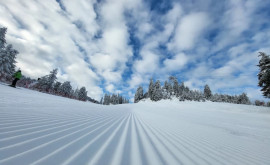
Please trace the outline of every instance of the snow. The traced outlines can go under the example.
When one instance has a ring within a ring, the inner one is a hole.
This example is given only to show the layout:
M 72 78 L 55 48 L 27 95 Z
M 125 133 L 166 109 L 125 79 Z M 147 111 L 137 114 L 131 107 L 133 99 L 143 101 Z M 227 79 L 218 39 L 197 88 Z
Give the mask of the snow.
M 270 109 L 266 107 L 259 107 L 248 105 L 239 105 L 224 103 L 200 102 L 184 102 L 164 100 L 157 102 L 146 101 L 135 104 L 104 106 L 50 95 L 22 88 L 16 89 L 0 84 L 0 165 L 11 164 L 96 164 L 115 164 L 131 165 L 148 164 L 154 165 L 163 164 L 175 165 L 180 164 L 245 164 L 270 164 Z

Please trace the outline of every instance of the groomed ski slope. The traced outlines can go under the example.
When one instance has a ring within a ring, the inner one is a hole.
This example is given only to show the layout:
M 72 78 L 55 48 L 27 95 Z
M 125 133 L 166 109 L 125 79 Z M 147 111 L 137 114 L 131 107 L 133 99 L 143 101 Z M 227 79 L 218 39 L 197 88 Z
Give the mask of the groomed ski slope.
M 249 165 L 270 164 L 270 108 L 262 107 L 207 102 L 203 103 L 194 102 L 163 101 L 156 103 L 148 102 L 126 105 L 105 106 L 82 102 L 41 93 L 25 89 L 16 89 L 0 84 L 0 165 L 19 165 L 40 164 L 53 165 L 67 164 L 78 165 L 89 164 L 98 165 L 117 164 L 128 165 L 155 165 L 164 164 L 173 165 L 184 164 L 189 165 L 196 164 L 231 165 L 236 164 Z

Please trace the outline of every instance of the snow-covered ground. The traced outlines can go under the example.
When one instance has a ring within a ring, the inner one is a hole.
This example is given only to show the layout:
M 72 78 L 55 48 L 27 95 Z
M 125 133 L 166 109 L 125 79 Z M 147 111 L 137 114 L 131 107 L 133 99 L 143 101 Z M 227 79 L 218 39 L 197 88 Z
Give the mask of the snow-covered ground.
M 148 164 L 154 165 L 163 164 L 173 165 L 184 164 L 212 164 L 216 165 L 221 164 L 227 165 L 238 164 L 246 165 L 251 164 L 270 164 L 270 109 L 265 107 L 205 102 L 206 103 L 192 102 L 162 101 L 157 103 L 147 102 L 127 105 L 105 106 L 82 102 L 41 93 L 25 89 L 16 89 L 0 84 L 0 164 L 20 165 L 29 164 L 45 164 L 49 165 L 70 164 L 78 165 L 87 164 L 98 164 L 102 165 L 113 164 L 133 165 Z

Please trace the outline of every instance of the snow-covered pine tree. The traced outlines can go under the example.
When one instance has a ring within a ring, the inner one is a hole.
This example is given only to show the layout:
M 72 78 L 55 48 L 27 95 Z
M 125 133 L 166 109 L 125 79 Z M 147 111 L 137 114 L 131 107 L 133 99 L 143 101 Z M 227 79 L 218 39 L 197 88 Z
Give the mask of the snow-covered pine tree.
M 15 62 L 16 57 L 19 52 L 13 48 L 11 44 L 10 44 L 4 49 L 0 49 L 0 78 L 6 78 L 12 76 L 12 75 L 15 71 L 15 70 L 16 64 L 15 66 L 16 60 Z
M 71 85 L 69 81 L 65 81 L 59 88 L 59 91 L 60 95 L 64 96 L 65 97 L 70 97 L 71 95 L 72 86 Z
M 123 96 L 119 96 L 119 104 L 123 104 Z
M 258 77 L 259 83 L 258 81 L 258 86 L 262 87 L 261 91 L 263 92 L 263 96 L 267 97 L 265 98 L 270 98 L 270 59 L 269 55 L 265 55 L 267 54 L 263 52 L 259 52 L 261 57 L 261 58 L 258 65 L 256 66 L 259 66 L 260 70 L 259 75 L 258 73 Z
M 49 92 L 53 91 L 53 87 L 55 80 L 56 82 L 57 76 L 56 78 L 57 70 L 58 69 L 55 69 L 51 71 L 50 74 L 45 76 L 41 77 L 37 84 L 35 85 L 36 89 L 37 87 L 40 91 Z
M 103 98 L 102 96 L 99 103 L 102 104 L 103 104 Z
M 61 85 L 61 82 L 56 81 L 53 86 L 53 90 L 55 94 L 58 94 L 59 89 Z
M 81 87 L 78 94 L 78 99 L 82 101 L 86 101 L 87 99 L 87 92 L 85 87 Z
M 117 96 L 114 94 L 112 94 L 110 101 L 111 104 L 116 105 L 117 103 Z
M 0 50 L 5 48 L 6 41 L 5 37 L 7 30 L 7 28 L 5 27 L 1 27 L 0 30 Z
M 158 101 L 162 99 L 163 98 L 162 93 L 161 84 L 160 86 L 160 82 L 161 81 L 157 80 L 154 86 L 153 97 L 153 101 Z
M 193 93 L 194 93 L 193 96 L 194 96 L 193 100 L 196 101 L 200 101 L 198 102 L 202 101 L 205 101 L 204 95 L 201 91 L 197 90 L 194 90 Z
M 204 88 L 204 97 L 208 100 L 211 98 L 212 94 L 212 93 L 209 86 L 206 84 Z
M 167 80 L 166 80 L 163 87 L 162 86 L 162 91 L 163 99 L 170 99 L 172 94 L 172 88 L 170 84 L 170 82 L 169 84 Z
M 246 93 L 242 93 L 242 94 L 238 96 L 238 99 L 237 104 L 251 104 L 251 103 Z
M 135 92 L 134 103 L 135 103 L 139 102 L 142 98 L 143 100 L 143 90 L 142 86 L 139 86 L 137 89 L 136 94 Z
M 116 96 L 117 100 L 116 98 L 116 104 L 120 104 L 120 95 L 118 93 Z
M 163 85 L 162 90 L 164 90 L 168 91 L 169 89 L 168 85 L 168 81 L 166 80 L 164 83 L 164 87 Z
M 110 103 L 110 96 L 107 94 L 105 94 L 103 104 L 105 105 L 109 105 Z
M 76 90 L 74 92 L 73 96 L 75 99 L 79 99 L 79 89 L 77 87 Z
M 178 97 L 179 95 L 179 86 L 177 78 L 173 76 L 170 76 L 169 79 L 173 84 L 172 88 L 173 86 L 173 89 L 174 95 Z
M 71 89 L 69 98 L 75 99 L 74 94 L 75 96 L 75 90 L 73 89 Z
M 179 86 L 178 91 L 179 92 L 179 96 L 181 96 L 183 93 L 185 89 L 185 86 L 183 81 Z
M 47 76 L 49 75 L 47 75 L 42 77 L 38 80 L 37 85 L 36 83 L 33 87 L 34 89 L 38 89 L 39 91 L 43 91 L 44 92 L 46 88 L 47 84 L 46 86 L 47 82 L 46 84 L 47 80 Z
M 56 76 L 58 71 L 57 67 L 56 69 L 53 69 L 48 76 L 47 83 L 47 89 L 48 87 L 47 91 L 53 89 L 54 82 L 56 81 L 57 77 Z
M 154 85 L 154 82 L 152 78 L 150 80 L 148 91 L 148 96 L 152 101 L 153 99 Z

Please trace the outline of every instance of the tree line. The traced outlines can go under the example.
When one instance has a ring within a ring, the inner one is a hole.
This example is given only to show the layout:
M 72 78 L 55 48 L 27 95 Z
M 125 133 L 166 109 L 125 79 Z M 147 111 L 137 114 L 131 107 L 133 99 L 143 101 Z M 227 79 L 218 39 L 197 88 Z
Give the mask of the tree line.
M 142 86 L 139 86 L 135 94 L 134 101 L 136 103 L 143 99 L 147 99 L 148 98 L 153 101 L 159 101 L 159 100 L 176 98 L 180 101 L 184 101 L 186 100 L 193 101 L 201 101 L 203 102 L 207 100 L 215 102 L 224 102 L 240 104 L 251 104 L 251 103 L 246 93 L 242 93 L 241 95 L 237 95 L 217 94 L 212 94 L 210 87 L 206 84 L 203 92 L 198 90 L 192 90 L 188 88 L 190 87 L 185 86 L 184 82 L 179 83 L 177 78 L 173 76 L 170 76 L 168 80 L 165 81 L 163 86 L 161 86 L 160 82 L 158 79 L 155 83 L 153 79 L 150 79 L 149 86 L 148 84 L 148 89 L 144 94 Z
M 104 97 L 101 98 L 100 103 L 101 104 L 105 105 L 109 105 L 113 104 L 111 105 L 121 104 L 125 104 L 129 103 L 129 100 L 118 94 L 105 94 Z

